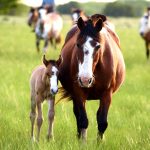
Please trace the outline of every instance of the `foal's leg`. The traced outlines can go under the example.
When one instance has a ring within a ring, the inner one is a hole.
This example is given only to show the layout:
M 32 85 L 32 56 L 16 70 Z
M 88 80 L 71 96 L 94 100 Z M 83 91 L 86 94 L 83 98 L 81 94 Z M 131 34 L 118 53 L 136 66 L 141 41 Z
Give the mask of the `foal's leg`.
M 44 47 L 43 50 L 44 55 L 45 54 L 48 48 L 48 39 L 45 39 Z
M 48 132 L 47 136 L 48 140 L 51 138 L 53 138 L 53 125 L 55 112 L 54 109 L 55 100 L 53 98 L 52 100 L 48 100 L 49 105 L 48 116 Z
M 103 139 L 103 135 L 108 125 L 107 118 L 107 116 L 109 108 L 111 101 L 112 95 L 111 91 L 106 91 L 101 98 L 100 102 L 100 106 L 97 112 L 97 116 L 98 130 L 98 140 L 101 139 Z
M 36 101 L 37 99 L 37 110 L 38 114 L 37 119 L 37 139 L 39 142 L 40 131 L 43 120 L 42 113 L 42 108 L 41 104 L 42 106 L 41 101 L 40 95 L 39 97 L 38 95 Z
M 34 126 L 36 115 L 36 104 L 35 99 L 33 95 L 31 95 L 31 110 L 30 114 L 31 126 L 31 137 L 34 141 L 34 132 L 33 134 L 34 130 Z
M 78 101 L 80 102 L 74 101 L 73 102 L 73 110 L 76 117 L 77 125 L 78 138 L 81 138 L 86 141 L 87 135 L 88 120 L 85 108 L 85 100 L 84 102 Z
M 148 60 L 149 58 L 149 44 L 150 43 L 146 42 L 146 54 Z

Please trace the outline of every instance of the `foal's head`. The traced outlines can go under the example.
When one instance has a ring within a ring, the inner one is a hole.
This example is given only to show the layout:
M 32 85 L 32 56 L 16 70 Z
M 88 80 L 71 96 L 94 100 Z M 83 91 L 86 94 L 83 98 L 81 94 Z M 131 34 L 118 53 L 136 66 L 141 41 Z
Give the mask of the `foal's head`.
M 80 86 L 88 88 L 92 86 L 94 82 L 94 71 L 97 63 L 98 63 L 101 47 L 101 41 L 99 32 L 102 29 L 103 23 L 102 19 L 98 19 L 98 20 L 93 22 L 90 18 L 87 22 L 84 22 L 82 18 L 80 17 L 78 20 L 77 24 L 80 31 L 79 36 L 78 34 L 76 46 L 77 50 L 78 68 L 79 68 L 78 73 L 78 81 Z
M 46 67 L 45 74 L 47 77 L 48 78 L 49 78 L 50 89 L 50 93 L 53 95 L 55 95 L 58 91 L 58 62 L 54 60 L 46 60 L 45 55 L 43 57 L 43 62 Z
M 39 14 L 38 9 L 34 8 L 31 8 L 29 12 L 28 18 L 28 22 L 27 20 L 29 26 L 32 26 L 32 24 L 36 24 L 37 20 L 38 20 Z

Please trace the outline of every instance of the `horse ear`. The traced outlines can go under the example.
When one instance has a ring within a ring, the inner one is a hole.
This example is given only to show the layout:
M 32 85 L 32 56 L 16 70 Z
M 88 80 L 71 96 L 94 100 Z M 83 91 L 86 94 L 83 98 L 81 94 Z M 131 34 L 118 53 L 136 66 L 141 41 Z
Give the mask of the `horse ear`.
M 46 60 L 45 55 L 43 55 L 43 62 L 45 66 L 47 66 L 49 62 Z
M 80 17 L 77 22 L 77 25 L 80 30 L 82 30 L 85 26 L 84 22 L 82 18 L 83 17 Z
M 56 63 L 59 68 L 60 65 L 63 61 L 63 57 L 60 55 L 58 61 L 57 59 Z
M 103 20 L 102 19 L 98 19 L 98 20 L 95 25 L 95 28 L 98 33 L 102 28 L 103 26 Z

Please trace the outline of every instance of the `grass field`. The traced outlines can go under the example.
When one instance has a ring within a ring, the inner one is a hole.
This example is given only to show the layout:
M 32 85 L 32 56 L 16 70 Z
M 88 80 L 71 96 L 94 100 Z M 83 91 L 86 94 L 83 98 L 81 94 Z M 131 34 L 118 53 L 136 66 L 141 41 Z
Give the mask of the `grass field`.
M 59 102 L 56 106 L 54 133 L 55 137 L 55 141 L 47 142 L 46 138 L 47 126 L 47 107 L 46 102 L 43 106 L 45 120 L 42 126 L 40 141 L 39 143 L 32 143 L 30 139 L 30 122 L 29 118 L 30 104 L 29 94 L 30 96 L 29 85 L 29 80 L 32 69 L 37 65 L 41 64 L 42 52 L 38 54 L 35 49 L 35 38 L 29 27 L 27 26 L 25 18 L 18 18 L 16 17 L 12 18 L 1 16 L 0 19 L 0 150 L 20 150 L 33 149 L 48 150 L 46 149 L 55 150 L 76 150 L 81 149 L 94 150 L 98 149 L 111 150 L 146 150 L 150 149 L 150 60 L 146 60 L 144 43 L 138 33 L 138 19 L 128 19 L 124 18 L 118 19 L 112 19 L 116 26 L 116 29 L 121 41 L 121 45 L 126 65 L 126 78 L 125 82 L 121 88 L 113 97 L 112 103 L 109 111 L 108 120 L 109 125 L 105 133 L 105 140 L 98 145 L 96 143 L 97 128 L 96 119 L 96 113 L 98 106 L 98 101 L 93 101 L 87 102 L 87 110 L 89 121 L 87 144 L 83 145 L 76 139 L 76 124 L 72 109 L 72 102 Z M 53 58 L 57 59 L 62 45 L 59 45 L 56 51 L 51 46 L 47 54 L 47 58 Z M 65 17 L 64 28 L 62 34 L 64 40 L 67 31 L 70 27 L 70 23 Z M 55 98 L 58 100 L 59 95 Z

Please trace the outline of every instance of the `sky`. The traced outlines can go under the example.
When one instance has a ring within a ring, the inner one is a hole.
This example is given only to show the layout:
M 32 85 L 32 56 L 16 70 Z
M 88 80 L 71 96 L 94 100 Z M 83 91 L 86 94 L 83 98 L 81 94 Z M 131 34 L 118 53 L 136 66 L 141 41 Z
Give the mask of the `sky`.
M 112 2 L 117 0 L 55 0 L 55 4 L 57 5 L 67 3 L 71 1 L 82 2 L 82 3 L 87 2 Z M 29 6 L 37 7 L 40 6 L 43 0 L 21 0 L 21 3 L 23 3 Z

